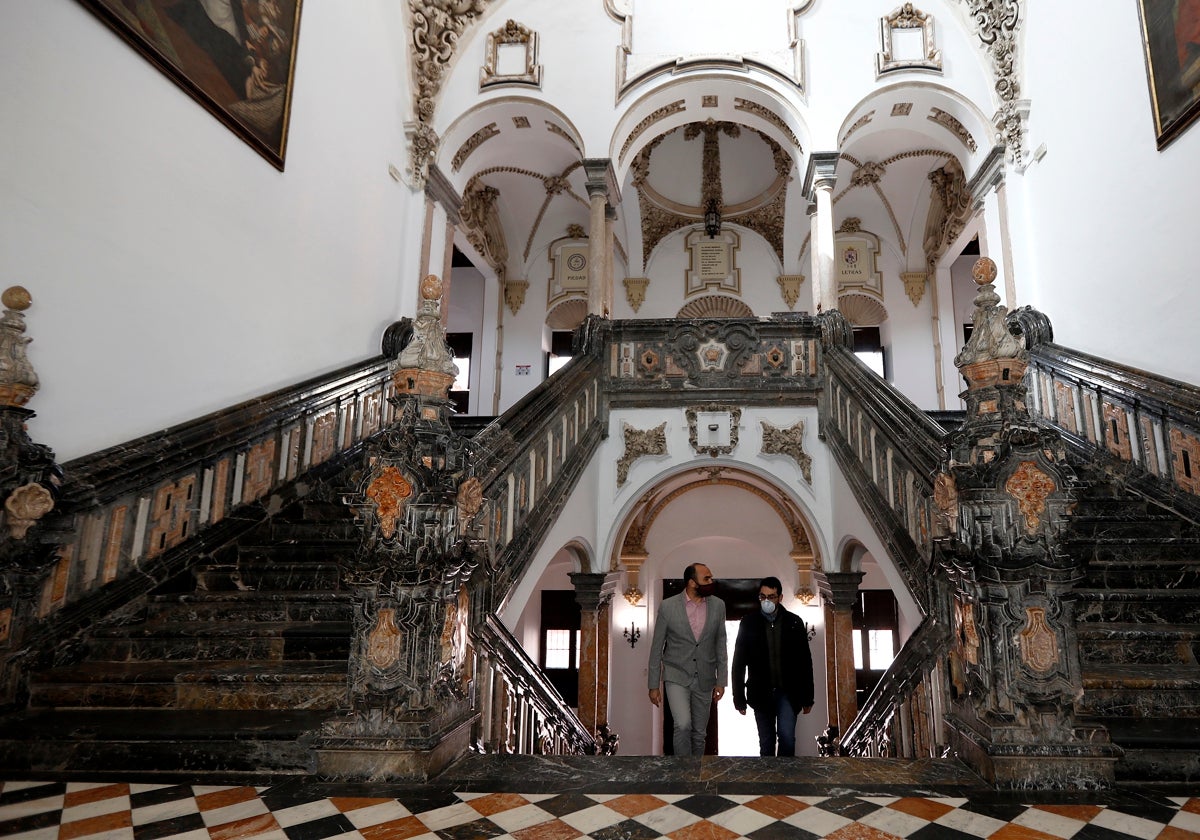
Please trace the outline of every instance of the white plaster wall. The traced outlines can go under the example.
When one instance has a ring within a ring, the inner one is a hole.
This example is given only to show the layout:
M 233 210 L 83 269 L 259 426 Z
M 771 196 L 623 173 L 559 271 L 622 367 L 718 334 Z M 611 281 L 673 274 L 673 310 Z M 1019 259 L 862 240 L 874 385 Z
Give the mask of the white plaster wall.
M 1195 217 L 1195 196 L 1200 190 L 1200 126 L 1194 126 L 1165 149 L 1157 152 L 1136 3 L 1119 4 L 1101 15 L 1082 15 L 1066 4 L 1030 3 L 1026 19 L 1024 95 L 1031 99 L 1029 148 L 1045 145 L 1046 157 L 1030 166 L 1023 177 L 1011 178 L 1010 198 L 1019 202 L 1011 213 L 1016 225 L 1014 257 L 1022 290 L 1032 277 L 1032 304 L 1050 317 L 1058 343 L 1188 382 L 1197 383 L 1196 359 L 1200 357 L 1200 332 L 1195 329 L 1196 312 L 1200 312 L 1200 286 L 1193 281 L 1195 257 L 1188 241 Z
M 80 5 L 69 0 L 39 0 L 33 3 L 6 3 L 0 28 L 0 114 L 0 279 L 27 286 L 35 302 L 28 314 L 30 356 L 43 384 L 30 406 L 39 416 L 29 425 L 32 438 L 53 448 L 62 462 L 377 354 L 383 331 L 397 316 L 414 312 L 422 200 L 388 176 L 388 164 L 403 165 L 402 111 L 408 98 L 403 61 L 395 46 L 405 40 L 401 7 L 383 0 L 364 0 L 352 15 L 333 2 L 307 2 L 300 30 L 286 173 L 278 172 Z

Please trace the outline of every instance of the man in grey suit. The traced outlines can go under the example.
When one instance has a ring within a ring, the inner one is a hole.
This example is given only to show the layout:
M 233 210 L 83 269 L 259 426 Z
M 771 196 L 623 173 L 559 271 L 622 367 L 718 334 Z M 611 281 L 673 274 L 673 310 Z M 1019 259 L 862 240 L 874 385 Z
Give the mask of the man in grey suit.
M 723 600 L 713 596 L 715 583 L 708 566 L 694 563 L 685 569 L 683 579 L 686 588 L 680 594 L 664 599 L 658 613 L 651 645 L 648 673 L 649 700 L 655 707 L 661 704 L 660 680 L 667 698 L 674 722 L 673 745 L 676 756 L 703 755 L 711 702 L 723 697 L 728 675 L 727 659 L 726 612 Z

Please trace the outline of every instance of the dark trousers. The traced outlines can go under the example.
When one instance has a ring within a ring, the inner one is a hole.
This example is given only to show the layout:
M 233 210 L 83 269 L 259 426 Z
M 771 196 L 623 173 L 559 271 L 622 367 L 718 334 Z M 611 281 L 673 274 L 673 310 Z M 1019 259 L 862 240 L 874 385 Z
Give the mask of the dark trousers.
M 772 705 L 754 711 L 759 737 L 760 756 L 795 756 L 795 735 L 798 711 L 793 708 L 785 692 L 781 689 L 774 689 Z M 776 743 L 778 739 L 778 752 L 776 752 Z

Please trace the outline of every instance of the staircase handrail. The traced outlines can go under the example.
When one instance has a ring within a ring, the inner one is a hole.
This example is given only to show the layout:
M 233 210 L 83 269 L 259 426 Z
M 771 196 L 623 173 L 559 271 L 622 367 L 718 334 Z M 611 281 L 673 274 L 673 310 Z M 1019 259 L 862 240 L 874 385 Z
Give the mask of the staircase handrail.
M 1036 310 L 1025 306 L 1008 315 L 1010 329 L 1025 336 L 1030 359 L 1027 375 L 1027 400 L 1031 416 L 1058 429 L 1071 446 L 1088 457 L 1098 459 L 1132 491 L 1200 524 L 1200 387 L 1056 344 L 1048 318 Z
M 476 632 L 474 640 L 489 663 L 500 671 L 536 711 L 552 739 L 554 747 L 535 750 L 550 753 L 594 754 L 598 747 L 594 734 L 587 731 L 577 715 L 543 671 L 523 648 L 518 640 L 495 615 L 489 614 Z M 485 740 L 484 748 L 495 749 L 495 737 Z M 491 703 L 483 703 L 483 708 L 490 711 Z

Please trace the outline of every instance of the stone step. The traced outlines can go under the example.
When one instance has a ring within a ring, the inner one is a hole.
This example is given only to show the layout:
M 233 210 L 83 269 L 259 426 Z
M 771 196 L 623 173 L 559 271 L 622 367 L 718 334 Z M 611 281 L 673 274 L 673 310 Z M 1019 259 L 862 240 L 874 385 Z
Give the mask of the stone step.
M 1200 782 L 1200 720 L 1167 716 L 1163 717 L 1082 717 L 1077 721 L 1084 726 L 1104 726 L 1108 731 L 1112 742 L 1122 748 L 1125 753 L 1114 768 L 1118 782 L 1147 785 L 1162 784 L 1195 783 Z
M 1200 661 L 1200 625 L 1152 625 L 1110 622 L 1092 622 L 1078 626 L 1077 633 L 1081 662 L 1086 666 L 1090 664 L 1127 664 L 1197 665 Z
M 1133 511 L 1123 515 L 1118 513 L 1097 516 L 1077 515 L 1071 517 L 1069 527 L 1073 539 L 1160 539 L 1168 537 L 1178 537 L 1182 531 L 1178 518 Z
M 333 558 L 304 562 L 278 561 L 262 557 L 243 557 L 235 564 L 224 565 L 214 564 L 197 570 L 195 575 L 196 587 L 199 591 L 213 592 L 228 591 L 334 591 L 339 588 L 340 568 Z
M 254 709 L 333 710 L 345 700 L 348 663 L 344 660 L 319 662 L 255 662 L 221 660 L 201 662 L 87 662 L 32 675 L 29 683 L 31 708 L 149 708 L 249 710 Z
M 1111 622 L 1148 625 L 1155 624 L 1170 624 L 1177 625 L 1200 624 L 1200 592 L 1188 589 L 1112 589 L 1088 587 L 1073 590 L 1078 598 L 1075 613 L 1078 622 Z
M 237 622 L 228 620 L 198 621 L 153 622 L 144 625 L 103 628 L 93 632 L 89 646 L 89 659 L 93 661 L 107 660 L 116 662 L 164 660 L 169 661 L 257 660 L 263 661 L 302 660 L 348 660 L 350 648 L 351 622 Z
M 1163 589 L 1189 589 L 1200 590 L 1200 559 L 1178 560 L 1149 559 L 1136 563 L 1121 561 L 1093 561 L 1087 564 L 1083 586 L 1095 588 L 1138 589 L 1142 588 Z
M 1081 715 L 1103 717 L 1171 717 L 1191 719 L 1200 718 L 1200 666 L 1190 665 L 1113 664 L 1105 665 L 1093 665 L 1082 668 L 1083 695 L 1077 703 L 1077 710 Z
M 1142 538 L 1122 537 L 1068 539 L 1063 542 L 1064 547 L 1073 557 L 1090 562 L 1103 562 L 1113 564 L 1125 563 L 1134 566 L 1152 562 L 1194 562 L 1200 565 L 1200 540 L 1190 537 L 1146 537 Z
M 119 767 L 122 778 L 159 782 L 194 778 L 210 784 L 269 783 L 311 773 L 311 754 L 305 742 L 306 734 L 317 730 L 329 715 L 328 711 L 257 710 L 244 711 L 145 709 L 101 709 L 69 710 L 33 710 L 0 720 L 0 766 L 8 773 L 69 771 L 74 779 L 107 778 Z
M 261 592 L 247 590 L 241 591 L 186 593 L 154 596 L 148 605 L 147 616 L 149 621 L 203 621 L 222 620 L 234 622 L 257 621 L 271 622 L 304 621 L 351 621 L 353 610 L 350 592 Z

